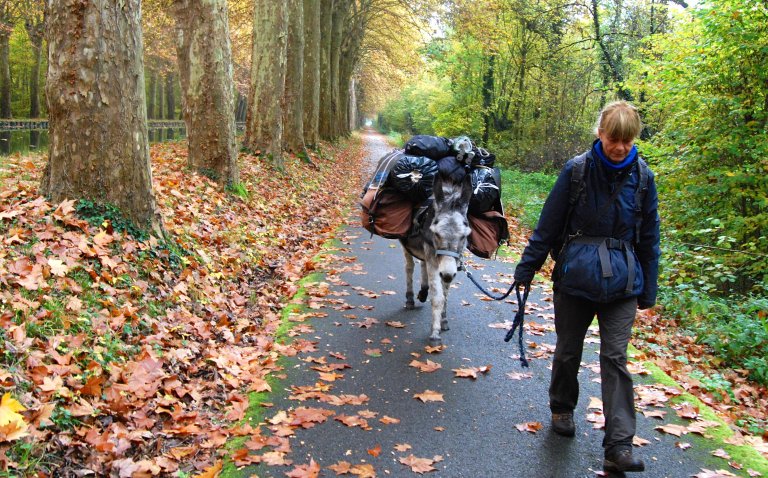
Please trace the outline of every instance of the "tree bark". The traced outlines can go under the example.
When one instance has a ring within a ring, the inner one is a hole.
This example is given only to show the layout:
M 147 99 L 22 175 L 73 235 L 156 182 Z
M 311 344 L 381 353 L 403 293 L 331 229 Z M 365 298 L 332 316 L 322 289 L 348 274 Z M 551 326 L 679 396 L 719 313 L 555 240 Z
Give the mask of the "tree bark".
M 303 77 L 304 135 L 306 144 L 313 149 L 319 145 L 319 132 L 318 128 L 320 107 L 320 65 L 321 43 L 321 0 L 304 0 L 304 62 Z
M 34 58 L 30 73 L 30 118 L 38 118 L 41 116 L 40 99 L 40 71 L 42 63 L 42 53 L 44 34 L 44 19 L 41 17 L 34 20 L 28 19 L 24 24 L 32 45 Z
M 186 124 L 188 144 L 188 167 L 208 176 L 223 185 L 230 185 L 238 182 L 237 155 L 235 141 L 235 114 L 233 72 L 227 6 L 226 0 L 175 0 L 174 7 L 177 24 L 177 48 L 182 96 L 182 114 Z
M 273 164 L 279 169 L 283 169 L 282 143 L 283 127 L 283 98 L 285 86 L 287 51 L 288 8 L 284 1 L 264 0 L 256 0 L 254 10 L 253 42 L 249 109 L 246 124 L 245 145 L 253 151 L 260 151 L 272 156 Z
M 283 142 L 285 149 L 294 153 L 304 153 L 305 149 L 303 121 L 304 121 L 303 90 L 304 44 L 304 23 L 303 0 L 287 0 L 289 15 L 286 77 L 284 97 L 285 102 L 284 117 L 284 131 Z
M 149 81 L 147 96 L 148 96 L 147 103 L 147 119 L 155 119 L 155 107 L 157 92 L 157 74 L 154 70 L 150 70 Z
M 49 43 L 49 67 L 46 85 L 49 115 L 49 158 L 41 185 L 42 192 L 54 203 L 67 199 L 87 199 L 102 205 L 113 204 L 139 228 L 162 234 L 162 225 L 153 194 L 147 132 L 140 0 L 124 0 L 120 3 L 107 0 L 48 0 L 47 38 Z
M 176 120 L 175 93 L 175 76 L 173 72 L 167 72 L 165 80 L 165 89 L 166 111 L 166 115 L 165 119 L 170 120 Z
M 319 136 L 324 139 L 328 139 L 332 138 L 332 133 L 331 86 L 331 71 L 330 67 L 331 57 L 331 42 L 333 22 L 333 13 L 335 0 L 321 0 L 321 36 L 320 59 L 319 127 Z
M 330 54 L 330 104 L 331 122 L 330 137 L 331 139 L 339 137 L 341 133 L 339 126 L 340 118 L 342 111 L 342 106 L 340 97 L 341 91 L 347 92 L 341 88 L 341 74 L 340 70 L 341 64 L 342 40 L 344 21 L 346 17 L 348 4 L 348 0 L 336 0 L 334 5 L 332 23 Z

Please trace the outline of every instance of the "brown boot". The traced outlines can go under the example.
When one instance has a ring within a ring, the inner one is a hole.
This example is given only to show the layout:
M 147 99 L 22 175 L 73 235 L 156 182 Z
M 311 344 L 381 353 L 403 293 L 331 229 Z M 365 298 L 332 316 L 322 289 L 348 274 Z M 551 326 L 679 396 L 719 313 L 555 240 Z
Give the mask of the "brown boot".
M 554 432 L 562 436 L 571 437 L 575 436 L 575 425 L 573 419 L 573 413 L 552 413 L 552 428 Z
M 631 449 L 623 449 L 612 453 L 606 454 L 603 467 L 604 471 L 615 472 L 641 472 L 645 469 L 643 461 L 633 456 Z

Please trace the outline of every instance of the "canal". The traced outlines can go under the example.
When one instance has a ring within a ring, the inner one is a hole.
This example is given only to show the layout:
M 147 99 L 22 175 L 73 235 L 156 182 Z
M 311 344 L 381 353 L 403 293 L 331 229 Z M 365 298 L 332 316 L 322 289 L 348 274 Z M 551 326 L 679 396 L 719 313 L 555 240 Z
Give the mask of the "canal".
M 42 152 L 47 151 L 49 141 L 47 129 L 14 129 L 9 130 L 0 131 L 0 156 L 5 156 L 18 153 L 22 155 L 33 152 Z M 154 143 L 182 139 L 186 137 L 186 130 L 184 126 L 166 127 L 151 127 L 148 130 L 150 143 Z

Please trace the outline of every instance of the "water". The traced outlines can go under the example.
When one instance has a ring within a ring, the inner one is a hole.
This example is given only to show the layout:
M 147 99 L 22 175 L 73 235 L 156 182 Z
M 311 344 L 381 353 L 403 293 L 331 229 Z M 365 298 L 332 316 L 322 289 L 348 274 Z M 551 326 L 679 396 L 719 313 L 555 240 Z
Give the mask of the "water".
M 22 155 L 32 152 L 46 152 L 49 144 L 48 130 L 13 130 L 11 131 L 0 131 L 0 156 L 5 156 L 18 153 Z M 148 130 L 149 138 L 150 143 L 162 142 L 182 139 L 186 138 L 186 128 L 154 128 Z

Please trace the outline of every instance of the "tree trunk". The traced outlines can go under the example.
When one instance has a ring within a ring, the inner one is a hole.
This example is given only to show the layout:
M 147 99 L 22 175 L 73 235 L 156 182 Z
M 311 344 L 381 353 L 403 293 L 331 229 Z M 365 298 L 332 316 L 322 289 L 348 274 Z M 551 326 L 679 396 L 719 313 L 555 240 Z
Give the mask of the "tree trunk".
M 44 33 L 44 23 L 41 17 L 38 21 L 25 21 L 25 27 L 33 48 L 33 54 L 34 58 L 30 73 L 30 118 L 39 118 L 41 115 L 40 100 L 40 71 L 42 63 L 42 52 Z
M 166 111 L 166 115 L 165 119 L 170 120 L 176 120 L 175 93 L 175 78 L 173 72 L 168 72 L 165 79 L 165 89 Z
M 305 142 L 312 148 L 316 148 L 319 143 L 319 132 L 318 127 L 320 107 L 320 65 L 321 43 L 321 0 L 304 0 L 304 61 L 303 80 L 304 132 Z
M 495 86 L 494 88 L 495 67 L 496 55 L 495 53 L 491 53 L 487 58 L 487 67 L 483 76 L 482 102 L 483 110 L 483 123 L 484 123 L 482 139 L 483 145 L 487 147 L 489 139 Z
M 352 78 L 349 84 L 349 93 L 348 116 L 348 127 L 350 131 L 356 129 L 358 126 L 358 119 L 357 112 L 358 114 L 357 91 L 357 84 L 355 78 Z
M 148 98 L 147 105 L 147 119 L 155 119 L 155 102 L 157 94 L 157 73 L 154 70 L 150 71 L 148 91 L 147 94 Z
M 285 85 L 287 53 L 288 8 L 284 1 L 264 0 L 256 0 L 254 10 L 253 42 L 249 109 L 246 124 L 246 131 L 244 143 L 250 149 L 271 155 L 275 167 L 283 169 L 282 143 L 283 127 L 283 97 Z
M 162 225 L 153 193 L 147 133 L 140 0 L 124 0 L 118 3 L 106 0 L 49 0 L 46 29 L 49 46 L 49 67 L 46 85 L 49 115 L 49 158 L 40 189 L 54 204 L 66 199 L 87 199 L 102 205 L 113 204 L 139 228 L 162 234 Z
M 0 26 L 0 118 L 12 118 L 11 105 L 11 79 L 9 55 L 10 51 L 9 44 L 10 32 Z
M 164 117 L 165 100 L 164 91 L 165 89 L 163 83 L 162 77 L 159 73 L 157 79 L 156 92 L 156 96 L 155 101 L 156 109 L 154 119 L 163 119 Z
M 333 11 L 331 39 L 330 54 L 330 105 L 331 121 L 330 138 L 337 138 L 341 133 L 339 124 L 342 108 L 340 97 L 341 91 L 347 91 L 341 88 L 341 71 L 340 73 L 344 21 L 347 13 L 348 0 L 336 0 Z
M 209 176 L 221 184 L 230 185 L 238 182 L 237 155 L 235 141 L 235 114 L 233 72 L 229 31 L 227 4 L 226 0 L 175 0 L 174 9 L 177 25 L 177 47 L 182 95 L 182 111 L 187 130 L 188 148 L 188 167 Z
M 286 150 L 296 153 L 305 153 L 303 122 L 304 118 L 303 95 L 304 34 L 304 23 L 303 0 L 286 0 L 289 11 L 287 62 L 284 98 L 285 102 L 284 119 L 284 133 L 283 142 Z
M 321 0 L 321 31 L 320 64 L 319 123 L 319 136 L 324 139 L 328 139 L 332 138 L 332 129 L 331 124 L 332 120 L 331 101 L 331 71 L 330 67 L 331 49 L 331 43 L 333 20 L 333 13 L 335 0 Z

